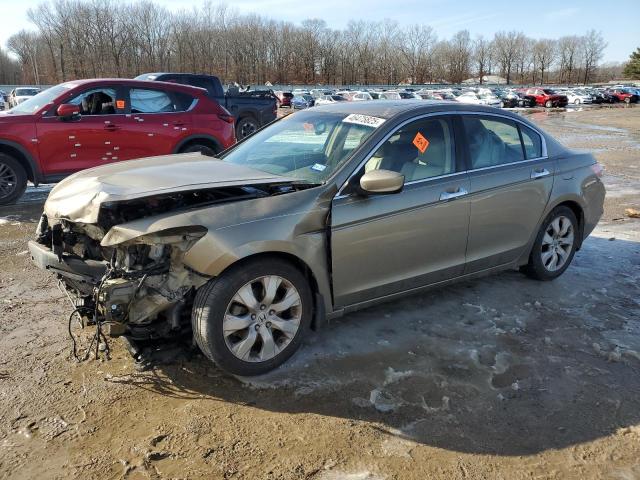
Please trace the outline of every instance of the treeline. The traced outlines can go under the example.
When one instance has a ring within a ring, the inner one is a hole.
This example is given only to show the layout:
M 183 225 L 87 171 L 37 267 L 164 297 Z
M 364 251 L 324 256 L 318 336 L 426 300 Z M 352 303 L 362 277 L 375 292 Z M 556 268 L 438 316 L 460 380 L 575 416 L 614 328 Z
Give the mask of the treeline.
M 333 30 L 321 19 L 306 19 L 299 25 L 254 14 L 238 14 L 225 6 L 206 3 L 201 8 L 173 13 L 149 0 L 128 3 L 112 0 L 56 0 L 27 11 L 35 30 L 17 32 L 7 42 L 8 49 L 16 55 L 22 83 L 51 84 L 72 79 L 92 77 L 132 77 L 144 72 L 169 71 L 215 73 L 225 81 L 246 84 L 338 84 L 459 83 L 467 78 L 498 74 L 510 83 L 585 83 L 610 80 L 620 75 L 621 65 L 599 66 L 606 44 L 601 34 L 592 29 L 582 36 L 567 36 L 556 39 L 533 39 L 517 31 L 499 32 L 492 38 L 472 37 L 467 30 L 462 30 L 449 39 L 439 39 L 433 28 L 427 25 L 400 27 L 397 22 L 389 20 L 378 22 L 351 21 L 344 30 Z M 12 83 L 11 79 L 3 81 L 5 55 L 0 53 L 0 83 Z

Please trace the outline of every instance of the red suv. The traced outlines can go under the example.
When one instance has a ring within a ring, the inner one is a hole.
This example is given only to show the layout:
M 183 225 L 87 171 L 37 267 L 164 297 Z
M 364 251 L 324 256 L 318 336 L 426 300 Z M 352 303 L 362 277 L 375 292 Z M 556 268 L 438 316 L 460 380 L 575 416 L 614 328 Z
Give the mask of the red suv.
M 113 162 L 157 155 L 198 151 L 211 156 L 235 144 L 234 118 L 214 100 L 209 99 L 204 89 L 170 83 L 116 79 L 68 81 L 48 89 L 5 112 L 0 112 L 0 205 L 14 202 L 23 194 L 28 179 L 35 184 L 55 182 L 76 171 Z
M 530 88 L 523 92 L 525 95 L 534 97 L 537 105 L 540 105 L 548 108 L 555 107 L 565 107 L 568 103 L 568 98 L 564 95 L 559 94 L 550 89 L 544 88 Z

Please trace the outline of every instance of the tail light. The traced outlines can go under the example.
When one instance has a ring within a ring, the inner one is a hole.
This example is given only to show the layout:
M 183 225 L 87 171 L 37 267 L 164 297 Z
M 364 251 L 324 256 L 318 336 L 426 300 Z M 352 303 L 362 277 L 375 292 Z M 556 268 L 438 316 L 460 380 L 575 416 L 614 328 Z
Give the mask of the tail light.
M 235 118 L 230 114 L 226 113 L 220 113 L 216 116 L 218 116 L 218 118 L 228 123 L 232 124 L 235 122 Z
M 597 162 L 591 166 L 591 168 L 595 175 L 599 177 L 602 177 L 604 172 L 604 167 L 599 163 Z

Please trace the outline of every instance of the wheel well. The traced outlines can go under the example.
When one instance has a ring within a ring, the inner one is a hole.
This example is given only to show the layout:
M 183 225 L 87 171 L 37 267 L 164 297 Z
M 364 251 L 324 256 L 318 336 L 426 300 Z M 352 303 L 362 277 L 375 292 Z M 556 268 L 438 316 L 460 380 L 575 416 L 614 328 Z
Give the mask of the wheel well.
M 575 215 L 578 221 L 578 229 L 580 233 L 578 240 L 577 249 L 581 247 L 583 237 L 584 223 L 584 212 L 581 206 L 577 202 L 571 201 L 566 201 L 557 205 L 556 207 L 561 206 L 565 206 L 571 209 Z
M 310 286 L 314 303 L 314 314 L 312 320 L 312 329 L 315 330 L 319 328 L 318 322 L 319 318 L 315 313 L 319 311 L 324 312 L 324 305 L 320 303 L 322 298 L 319 294 L 319 288 L 318 283 L 312 271 L 308 265 L 298 257 L 289 253 L 281 252 L 262 252 L 245 257 L 230 265 L 219 274 L 221 275 L 231 268 L 235 268 L 249 262 L 262 258 L 277 258 L 289 263 L 299 270 L 305 277 L 308 281 Z
M 221 150 L 218 144 L 214 141 L 207 138 L 195 138 L 186 142 L 180 146 L 179 153 L 182 152 L 189 147 L 195 145 L 201 145 L 206 146 L 213 149 L 214 153 L 219 153 Z
M 35 182 L 35 177 L 34 172 L 30 163 L 23 153 L 19 150 L 9 145 L 4 144 L 0 144 L 0 152 L 10 156 L 19 162 L 25 169 L 29 181 Z

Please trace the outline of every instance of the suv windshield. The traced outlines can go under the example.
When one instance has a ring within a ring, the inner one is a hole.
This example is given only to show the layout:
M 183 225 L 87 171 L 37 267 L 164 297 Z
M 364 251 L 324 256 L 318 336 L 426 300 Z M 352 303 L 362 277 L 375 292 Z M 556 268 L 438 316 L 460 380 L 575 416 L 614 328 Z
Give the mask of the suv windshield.
M 384 120 L 364 115 L 350 115 L 343 113 L 304 111 L 287 117 L 256 133 L 221 157 L 224 161 L 249 167 L 266 172 L 313 183 L 322 183 L 346 161 L 354 150 L 365 141 Z
M 13 114 L 19 113 L 22 114 L 29 114 L 37 111 L 44 106 L 50 103 L 62 93 L 74 87 L 74 84 L 61 84 L 45 90 L 12 108 L 8 113 Z

